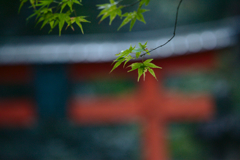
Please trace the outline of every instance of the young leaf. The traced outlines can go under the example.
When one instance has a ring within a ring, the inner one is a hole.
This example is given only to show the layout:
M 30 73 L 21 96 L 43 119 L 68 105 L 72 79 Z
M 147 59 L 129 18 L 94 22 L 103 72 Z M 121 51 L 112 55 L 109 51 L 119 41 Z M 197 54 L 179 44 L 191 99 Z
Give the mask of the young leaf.
M 36 5 L 35 6 L 41 6 L 41 7 L 45 7 L 48 8 L 51 4 L 53 2 L 53 0 L 41 0 L 41 1 L 39 1 L 39 3 L 37 3 L 35 2 L 35 0 L 32 0 L 33 1 L 33 3 L 36 3 Z M 31 0 L 30 0 L 31 1 Z
M 120 59 L 120 60 L 116 62 L 114 66 L 110 72 L 110 73 L 120 65 L 125 59 L 124 58 Z
M 126 60 L 124 63 L 123 67 L 125 67 L 126 64 L 128 64 L 126 63 L 132 59 L 128 59 L 130 60 Z
M 142 52 L 137 52 L 136 54 L 136 58 L 140 58 L 139 57 L 141 53 Z
M 138 82 L 140 78 L 144 73 L 144 67 L 140 67 L 139 69 L 138 67 Z
M 135 49 L 131 52 L 136 52 L 134 53 L 138 52 L 142 52 L 145 51 L 141 48 L 137 48 Z
M 118 14 L 118 16 L 121 16 L 122 15 L 122 11 L 121 10 L 122 6 L 119 7 L 117 6 L 118 2 L 113 1 L 115 0 L 110 0 L 110 4 L 103 4 L 97 5 L 98 7 L 98 9 L 103 9 L 99 14 L 97 17 L 102 16 L 102 17 L 99 22 L 99 23 L 108 17 L 110 17 L 110 21 L 109 24 L 110 26 L 112 22 Z
M 149 68 L 147 68 L 150 73 L 150 75 L 151 73 L 153 77 L 157 80 L 156 76 L 154 72 L 151 68 L 147 67 Z
M 148 55 L 150 55 L 150 52 L 147 50 L 145 50 Z
M 144 45 L 139 42 L 139 46 L 144 52 L 146 47 L 147 45 L 147 41 Z
M 130 26 L 130 31 L 131 31 L 136 21 L 137 20 L 142 21 L 140 22 L 146 23 L 144 18 L 142 14 L 143 13 L 149 10 L 144 9 L 141 9 L 142 6 L 145 2 L 145 4 L 148 3 L 148 2 L 144 0 L 144 3 L 143 0 L 142 0 L 139 5 L 138 10 L 133 12 L 128 13 L 128 12 L 122 15 L 122 17 L 126 17 L 121 24 L 118 29 L 118 30 L 125 25 L 131 21 Z
M 161 69 L 163 68 L 155 65 L 156 64 L 150 63 L 144 63 L 145 66 L 152 68 L 157 68 Z
M 35 9 L 35 1 L 34 0 L 30 0 L 30 2 L 33 8 Z
M 136 21 L 136 17 L 135 17 L 131 20 L 130 27 L 130 31 L 131 31 Z
M 149 4 L 150 0 L 141 0 L 140 5 L 146 4 L 144 5 L 147 6 Z
M 125 62 L 123 66 L 124 68 L 126 64 L 126 63 L 133 59 L 135 59 L 130 55 L 125 58 Z
M 66 7 L 67 3 L 63 3 L 61 6 L 60 14 L 61 12 L 62 14 L 63 9 Z
M 21 1 L 18 12 L 19 13 L 22 7 L 28 0 L 19 0 Z
M 137 15 L 136 18 L 140 21 L 146 24 L 144 17 L 142 13 L 147 12 L 145 11 L 149 11 L 145 9 L 140 9 L 137 11 Z
M 146 66 L 146 64 L 151 62 L 153 59 L 148 59 L 143 62 Z
M 72 19 L 71 20 L 71 24 L 75 22 L 79 27 L 80 28 L 82 33 L 84 34 L 83 28 L 81 22 L 85 22 L 89 23 L 91 22 L 85 19 L 86 16 L 79 16 L 77 17 L 76 17 Z
M 132 69 L 127 72 L 130 72 L 139 68 L 143 66 L 143 64 L 138 62 L 134 63 L 133 63 L 127 67 L 132 67 Z
M 136 17 L 136 13 L 134 10 L 134 12 L 122 14 L 124 15 L 121 16 L 126 17 L 121 24 L 117 30 L 118 30 L 128 23 L 133 20 L 133 22 Z M 132 27 L 134 25 L 133 23 Z

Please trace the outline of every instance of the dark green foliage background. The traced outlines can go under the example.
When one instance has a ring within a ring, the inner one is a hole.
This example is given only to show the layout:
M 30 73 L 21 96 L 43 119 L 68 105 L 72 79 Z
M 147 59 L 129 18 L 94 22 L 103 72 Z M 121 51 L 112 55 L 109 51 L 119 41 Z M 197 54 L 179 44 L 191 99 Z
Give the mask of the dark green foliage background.
M 179 18 L 179 25 L 193 24 L 198 23 L 221 19 L 225 17 L 236 15 L 239 13 L 237 7 L 240 1 L 234 0 L 214 0 L 210 1 L 206 0 L 184 0 L 181 8 Z M 29 10 L 28 5 L 24 5 L 19 15 L 18 13 L 18 9 L 20 2 L 17 0 L 2 0 L 0 3 L 0 18 L 1 22 L 0 29 L 0 36 L 12 36 L 35 35 L 47 35 L 50 28 L 46 27 L 40 31 L 41 24 L 34 28 L 36 22 L 33 18 L 26 22 L 26 18 L 33 13 L 31 7 Z M 137 31 L 150 30 L 160 29 L 169 27 L 173 27 L 176 8 L 178 2 L 174 0 L 151 0 L 148 7 L 143 7 L 150 10 L 150 11 L 143 14 L 147 23 L 146 25 L 140 22 L 136 22 L 135 26 L 133 27 L 133 31 Z M 93 0 L 89 1 L 83 0 L 83 6 L 76 6 L 77 14 L 88 16 L 88 20 L 92 23 L 87 23 L 83 25 L 84 30 L 85 34 L 94 33 L 110 33 L 117 32 L 117 29 L 121 23 L 119 18 L 113 21 L 112 26 L 109 26 L 109 20 L 105 20 L 99 24 L 98 23 L 99 19 L 95 19 L 99 13 L 96 6 L 97 4 L 108 3 L 110 2 L 107 0 L 101 0 L 103 1 Z M 70 28 L 66 31 L 61 34 L 77 34 L 81 35 L 80 28 L 73 32 Z M 129 27 L 128 25 L 121 28 L 120 32 L 129 32 Z M 130 11 L 134 10 L 138 6 L 134 6 L 125 9 L 122 11 Z M 56 29 L 50 34 L 58 35 L 58 30 Z M 129 1 L 124 0 L 123 3 L 129 3 L 134 2 L 133 0 Z

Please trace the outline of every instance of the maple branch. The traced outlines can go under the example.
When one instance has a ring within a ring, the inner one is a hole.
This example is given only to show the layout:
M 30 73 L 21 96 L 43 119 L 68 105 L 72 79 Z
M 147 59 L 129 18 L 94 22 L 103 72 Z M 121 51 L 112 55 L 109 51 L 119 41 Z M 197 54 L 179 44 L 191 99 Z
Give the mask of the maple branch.
M 180 0 L 179 4 L 178 5 L 176 15 L 174 29 L 172 37 L 167 41 L 163 44 L 159 46 L 157 46 L 157 47 L 152 49 L 147 52 L 146 52 L 139 56 L 142 57 L 146 55 L 146 54 L 151 52 L 159 48 L 164 46 L 172 40 L 175 36 L 176 29 L 177 25 L 178 18 L 178 14 L 180 6 L 183 0 Z

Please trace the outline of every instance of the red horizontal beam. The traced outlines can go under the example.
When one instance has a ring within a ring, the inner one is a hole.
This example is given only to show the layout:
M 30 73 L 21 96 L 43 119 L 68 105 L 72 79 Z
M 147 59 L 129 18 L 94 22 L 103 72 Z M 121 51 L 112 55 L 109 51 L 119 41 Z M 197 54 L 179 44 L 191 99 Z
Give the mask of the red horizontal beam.
M 10 99 L 8 100 L 0 100 L 0 126 L 3 127 L 28 127 L 35 123 L 37 117 L 36 110 L 34 103 L 30 100 L 20 99 Z
M 214 115 L 215 106 L 214 101 L 210 95 L 205 94 L 199 95 L 201 94 L 188 95 L 172 93 L 168 93 L 166 92 L 164 96 L 164 100 L 162 102 L 162 106 L 165 113 L 166 117 L 169 121 L 203 121 L 210 120 Z
M 162 67 L 164 69 L 160 70 L 155 70 L 158 72 L 162 72 L 166 73 L 171 72 L 182 72 L 186 70 L 200 70 L 213 69 L 216 65 L 216 61 L 215 52 L 213 51 L 208 51 L 206 52 L 190 54 L 187 54 L 180 56 L 171 57 L 162 59 L 156 59 L 152 62 Z M 128 69 L 120 67 L 118 67 L 115 71 L 110 74 L 108 73 L 111 71 L 112 67 L 111 63 L 81 63 L 71 64 L 70 67 L 70 79 L 75 80 L 87 78 L 100 78 L 107 77 L 111 78 L 132 76 L 136 77 L 137 72 L 131 73 L 127 73 Z
M 170 93 L 172 94 L 167 94 L 160 97 L 153 102 L 146 103 L 146 102 L 140 100 L 136 97 L 114 98 L 109 98 L 77 99 L 73 100 L 70 104 L 69 118 L 73 121 L 78 124 L 102 124 L 125 123 L 131 121 L 138 121 L 142 119 L 154 117 L 161 120 L 163 116 L 168 121 L 201 121 L 208 120 L 213 117 L 214 110 L 214 106 L 213 101 L 210 96 L 206 95 L 191 96 L 189 95 L 178 94 Z
M 213 69 L 217 66 L 217 60 L 215 51 L 206 51 L 208 52 L 197 53 L 180 56 L 172 57 L 164 59 L 161 59 L 156 62 L 156 64 L 162 67 L 162 72 L 166 73 L 167 72 L 178 72 L 183 73 L 181 72 L 192 70 L 196 71 Z
M 106 124 L 125 123 L 129 123 L 129 121 L 137 121 L 140 114 L 140 109 L 137 105 L 137 101 L 133 100 L 135 99 L 124 97 L 126 98 L 106 98 L 98 99 L 100 98 L 88 99 L 89 100 L 83 99 L 75 99 L 70 102 L 69 117 L 72 121 L 78 124 Z
M 27 65 L 0 65 L 0 83 L 29 83 L 33 79 L 31 67 Z

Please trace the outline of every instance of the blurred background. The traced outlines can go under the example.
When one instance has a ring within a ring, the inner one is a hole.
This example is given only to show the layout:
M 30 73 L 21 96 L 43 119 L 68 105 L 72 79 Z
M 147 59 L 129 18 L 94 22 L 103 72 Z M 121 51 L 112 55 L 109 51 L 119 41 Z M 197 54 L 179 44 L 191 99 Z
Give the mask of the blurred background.
M 137 73 L 127 73 L 126 69 L 119 68 L 113 73 L 109 74 L 111 63 L 116 53 L 129 47 L 129 44 L 136 45 L 140 42 L 148 42 L 148 47 L 153 48 L 163 43 L 171 37 L 175 20 L 176 8 L 178 4 L 178 0 L 151 0 L 150 5 L 144 8 L 151 10 L 144 15 L 147 24 L 136 22 L 131 33 L 128 32 L 129 26 L 124 26 L 120 31 L 116 31 L 121 22 L 120 18 L 113 21 L 112 27 L 108 25 L 109 21 L 105 19 L 100 25 L 96 18 L 99 12 L 96 8 L 96 4 L 109 2 L 104 0 L 100 1 L 94 0 L 82 2 L 83 7 L 77 8 L 77 13 L 88 16 L 89 24 L 83 24 L 85 34 L 82 36 L 80 29 L 63 31 L 62 36 L 58 37 L 58 29 L 48 35 L 49 27 L 40 30 L 40 25 L 35 26 L 35 19 L 25 20 L 33 12 L 26 4 L 18 15 L 18 9 L 20 2 L 16 0 L 1 0 L 0 5 L 0 155 L 0 160 L 73 160 L 77 159 L 86 160 L 124 160 L 155 159 L 145 155 L 147 149 L 144 143 L 147 119 L 153 117 L 159 121 L 159 130 L 155 133 L 165 140 L 163 146 L 159 152 L 169 159 L 176 160 L 236 160 L 240 159 L 240 53 L 239 33 L 240 23 L 240 0 L 184 0 L 180 9 L 177 31 L 175 39 L 162 48 L 152 52 L 153 62 L 164 68 L 160 71 L 156 71 L 158 81 L 151 81 L 151 76 L 147 74 L 146 81 L 137 82 Z M 166 110 L 172 106 L 178 106 L 178 98 L 171 98 L 176 92 L 179 97 L 184 96 L 190 109 L 189 111 L 181 105 L 173 112 L 169 118 Z M 143 97 L 148 93 L 158 94 L 146 102 Z M 202 100 L 191 101 L 193 96 L 204 95 Z M 147 114 L 139 113 L 145 106 Z M 153 102 L 146 106 L 148 101 Z M 163 135 L 162 130 L 167 130 Z M 128 3 L 134 1 L 122 1 Z M 135 7 L 124 10 L 131 10 Z M 151 91 L 156 88 L 156 92 Z

